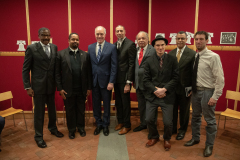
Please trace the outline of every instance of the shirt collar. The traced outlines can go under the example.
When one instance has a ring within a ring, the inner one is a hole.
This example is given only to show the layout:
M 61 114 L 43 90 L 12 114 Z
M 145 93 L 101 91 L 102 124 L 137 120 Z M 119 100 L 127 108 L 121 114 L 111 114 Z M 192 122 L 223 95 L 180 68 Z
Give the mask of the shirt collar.
M 104 42 L 100 44 L 97 42 L 97 46 L 101 45 L 101 47 L 102 49 L 105 43 L 105 39 Z
M 148 44 L 143 48 L 144 50 L 145 52 L 148 46 Z M 140 50 L 141 50 L 140 46 L 139 49 Z
M 50 48 L 50 46 L 49 42 L 47 45 L 43 44 L 40 40 L 40 45 L 41 43 L 42 47 L 49 46 Z
M 157 58 L 159 61 L 161 57 L 163 61 L 166 53 L 165 51 L 164 53 L 160 58 L 157 54 L 156 52 Z
M 200 57 L 202 55 L 208 50 L 207 48 L 207 46 L 205 49 L 200 52 L 198 52 Z M 196 53 L 196 55 L 197 55 L 197 54 Z
M 185 50 L 186 46 L 186 45 L 181 49 L 181 53 Z M 177 54 L 179 50 L 180 50 L 177 46 Z
M 125 40 L 126 36 L 122 39 L 118 39 L 118 42 L 121 43 Z
M 76 50 L 74 50 L 70 47 L 69 47 L 72 52 L 76 53 L 78 51 L 78 47 Z

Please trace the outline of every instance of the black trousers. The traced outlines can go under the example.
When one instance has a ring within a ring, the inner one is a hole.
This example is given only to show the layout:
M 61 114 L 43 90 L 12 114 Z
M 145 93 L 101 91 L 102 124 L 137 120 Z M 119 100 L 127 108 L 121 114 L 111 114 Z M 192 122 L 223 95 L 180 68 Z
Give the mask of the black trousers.
M 92 92 L 93 110 L 94 117 L 96 120 L 97 126 L 101 126 L 105 127 L 109 126 L 110 122 L 110 105 L 111 95 L 112 91 L 107 90 L 107 88 L 100 88 L 99 83 L 98 85 L 98 81 L 96 87 L 93 87 Z M 101 109 L 101 98 L 103 101 L 103 106 L 104 110 L 103 119 L 101 118 L 102 116 Z
M 171 139 L 172 131 L 172 117 L 173 105 L 171 104 L 166 104 L 163 99 L 158 99 L 157 101 L 151 102 L 147 101 L 146 104 L 146 119 L 147 125 L 149 130 L 148 139 L 158 139 L 159 137 L 159 135 L 156 124 L 156 115 L 158 112 L 158 108 L 160 105 L 162 112 L 163 116 L 164 130 L 164 134 L 163 136 L 164 140 L 169 140 Z
M 185 133 L 187 130 L 189 121 L 190 105 L 191 95 L 190 97 L 186 97 L 185 90 L 183 94 L 176 94 L 175 105 L 174 103 L 173 114 L 173 132 L 177 132 L 178 113 L 178 106 L 180 110 L 179 114 L 180 116 L 180 128 L 178 130 L 179 133 Z
M 77 127 L 78 130 L 83 129 L 84 129 L 85 125 L 85 106 L 86 94 L 85 96 L 81 93 L 83 92 L 78 92 L 80 93 L 71 93 L 73 94 L 69 97 L 66 97 L 66 101 L 65 99 L 64 101 L 66 112 L 67 125 L 69 132 L 75 132 Z
M 147 126 L 146 119 L 146 101 L 144 95 L 144 90 L 142 90 L 138 88 L 136 91 L 138 102 L 138 107 L 140 114 L 140 126 L 145 127 Z
M 44 122 L 45 108 L 45 104 L 47 104 L 48 113 L 49 119 L 48 128 L 50 132 L 57 132 L 56 120 L 56 116 L 55 99 L 55 93 L 51 94 L 35 94 L 33 98 L 35 107 L 34 110 L 34 121 L 35 133 L 35 137 L 34 137 L 36 141 L 43 140 L 43 130 Z
M 130 117 L 131 113 L 130 100 L 130 92 L 124 93 L 124 91 L 125 83 L 117 83 L 114 85 L 115 97 L 115 103 L 117 110 L 117 117 L 119 125 L 120 123 L 124 124 L 125 129 L 126 128 L 130 128 L 131 126 Z

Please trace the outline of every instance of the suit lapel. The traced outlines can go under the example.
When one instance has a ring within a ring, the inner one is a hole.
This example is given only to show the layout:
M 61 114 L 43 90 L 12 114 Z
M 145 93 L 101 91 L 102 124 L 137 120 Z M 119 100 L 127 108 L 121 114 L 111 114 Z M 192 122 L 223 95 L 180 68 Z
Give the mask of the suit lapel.
M 39 53 L 42 57 L 48 61 L 50 61 L 50 60 L 44 51 L 42 46 L 39 41 L 37 44 L 37 49 Z
M 151 47 L 148 43 L 148 46 L 144 55 L 142 61 L 140 65 L 141 66 L 148 55 L 150 51 Z
M 69 56 L 70 49 L 68 48 L 65 52 L 64 54 L 68 65 L 71 72 L 72 72 L 70 58 L 70 54 Z
M 99 61 L 100 62 L 102 58 L 103 57 L 106 50 L 107 50 L 108 46 L 107 42 L 105 40 L 105 43 L 102 51 L 101 54 Z
M 164 56 L 163 65 L 161 70 L 161 74 L 163 72 L 167 65 L 169 60 L 168 56 L 169 58 L 169 55 L 165 53 L 164 52 L 165 55 Z
M 186 46 L 183 53 L 182 54 L 182 55 L 179 62 L 179 68 L 181 66 L 187 57 L 188 55 L 188 50 L 187 46 Z
M 158 54 L 154 54 L 156 55 L 156 57 L 153 58 L 154 63 L 156 67 L 159 71 L 161 71 L 160 68 L 160 64 L 158 60 L 157 55 Z
M 80 62 L 81 66 L 81 70 L 82 70 L 83 64 L 85 58 L 81 50 L 79 49 L 78 48 L 80 56 L 80 60 L 81 64 Z
M 50 52 L 51 57 L 50 55 L 51 59 L 50 57 L 51 63 L 52 64 L 55 59 L 55 54 L 56 54 L 53 49 L 53 45 L 51 43 L 50 46 L 51 54 Z

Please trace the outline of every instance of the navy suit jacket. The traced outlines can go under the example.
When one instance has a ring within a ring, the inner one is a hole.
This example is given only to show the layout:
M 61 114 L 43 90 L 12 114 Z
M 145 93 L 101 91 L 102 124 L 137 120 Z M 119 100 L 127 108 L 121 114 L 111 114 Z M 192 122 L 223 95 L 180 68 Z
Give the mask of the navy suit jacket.
M 90 56 L 92 68 L 93 83 L 93 87 L 96 87 L 97 81 L 99 84 L 100 88 L 107 88 L 108 83 L 115 83 L 116 79 L 117 71 L 117 51 L 116 46 L 112 44 L 105 41 L 105 42 L 101 55 L 100 59 L 98 62 L 96 55 L 96 47 L 97 43 L 94 43 L 88 46 L 88 52 Z

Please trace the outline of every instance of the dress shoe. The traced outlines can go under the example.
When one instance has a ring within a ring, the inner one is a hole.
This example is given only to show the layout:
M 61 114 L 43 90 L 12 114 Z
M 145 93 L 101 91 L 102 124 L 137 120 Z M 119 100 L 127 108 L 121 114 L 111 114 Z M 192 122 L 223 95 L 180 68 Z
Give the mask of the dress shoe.
M 44 140 L 40 140 L 35 142 L 37 143 L 37 144 L 39 148 L 46 148 L 47 146 Z
M 69 137 L 70 139 L 74 139 L 75 137 L 75 133 L 73 132 L 69 132 Z
M 81 137 L 87 136 L 86 135 L 86 133 L 84 129 L 79 129 L 78 132 L 79 132 Z
M 199 143 L 201 141 L 196 141 L 192 139 L 191 140 L 185 143 L 184 146 L 192 146 Z
M 94 135 L 98 135 L 103 128 L 102 126 L 97 126 L 97 127 L 94 131 Z
M 203 153 L 204 157 L 208 157 L 212 155 L 213 146 L 206 146 Z
M 170 150 L 171 146 L 170 140 L 164 140 L 164 145 L 165 151 L 166 151 Z
M 64 136 L 61 132 L 57 131 L 55 132 L 51 132 L 51 134 L 56 136 L 56 137 L 60 138 Z
M 104 127 L 103 129 L 103 133 L 106 137 L 107 136 L 109 135 L 109 131 L 108 127 Z
M 158 142 L 160 140 L 158 139 L 148 139 L 150 140 L 146 143 L 146 147 L 148 147 L 152 146 Z
M 125 127 L 121 129 L 118 134 L 121 135 L 123 135 L 127 133 L 132 129 L 130 128 L 125 128 Z
M 133 128 L 133 132 L 137 132 L 143 130 L 143 129 L 147 129 L 147 126 L 140 126 L 136 127 L 134 130 Z
M 115 131 L 117 131 L 121 129 L 123 129 L 121 128 L 125 125 L 121 123 L 119 124 L 115 127 Z
M 181 132 L 177 134 L 176 139 L 177 140 L 182 140 L 184 138 L 185 134 L 185 132 Z

